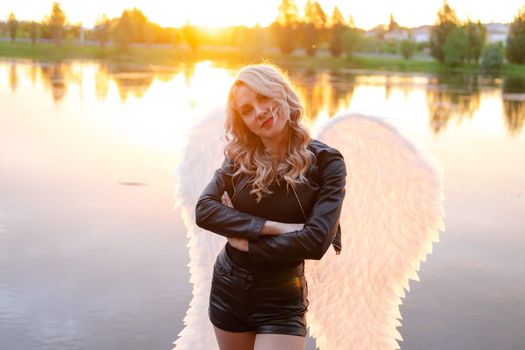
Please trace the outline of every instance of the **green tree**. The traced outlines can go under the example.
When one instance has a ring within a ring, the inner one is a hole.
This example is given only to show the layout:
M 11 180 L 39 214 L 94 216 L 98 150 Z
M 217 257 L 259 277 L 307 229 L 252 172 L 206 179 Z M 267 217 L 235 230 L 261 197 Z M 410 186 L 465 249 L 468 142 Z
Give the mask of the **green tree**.
M 445 61 L 444 45 L 450 32 L 459 26 L 459 22 L 456 15 L 455 11 L 450 7 L 446 1 L 445 1 L 442 8 L 438 12 L 438 17 L 436 22 L 434 26 L 432 26 L 430 36 L 430 45 L 431 55 L 436 59 L 441 62 Z
M 521 64 L 525 63 L 525 6 L 520 9 L 518 13 L 514 18 L 513 22 L 510 24 L 508 37 L 507 38 L 507 50 L 506 54 L 508 61 L 512 63 Z
M 147 28 L 150 23 L 146 16 L 137 8 L 132 8 L 134 9 L 128 10 L 129 20 L 130 18 L 131 25 L 134 29 L 134 35 L 132 41 L 135 42 L 145 43 L 147 42 L 146 38 L 146 34 Z
M 386 38 L 384 38 L 387 31 L 385 25 L 379 24 L 370 30 L 372 31 L 370 32 L 374 33 L 375 37 L 378 41 L 382 41 Z
M 299 13 L 297 5 L 294 0 L 282 0 L 278 10 L 278 15 L 277 22 L 284 24 L 293 24 L 299 22 Z
M 321 29 L 325 28 L 327 20 L 326 15 L 319 2 L 315 1 L 308 0 L 305 6 L 305 22 L 312 23 L 316 28 Z
M 113 39 L 119 48 L 125 48 L 132 43 L 151 43 L 155 38 L 155 33 L 158 31 L 156 26 L 148 20 L 146 16 L 137 8 L 124 10 L 121 16 L 117 21 L 113 33 Z
M 335 6 L 330 20 L 330 23 L 333 27 L 333 25 L 338 24 L 344 26 L 346 25 L 344 17 L 337 6 Z
M 111 33 L 111 23 L 107 16 L 103 15 L 98 18 L 94 27 L 94 35 L 100 46 L 103 47 L 109 42 Z
M 157 24 L 148 21 L 145 25 L 144 30 L 144 39 L 145 43 L 149 46 L 154 42 L 156 42 L 157 34 L 161 32 L 162 28 Z
M 276 21 L 272 24 L 270 28 L 276 44 L 282 53 L 289 54 L 293 52 L 296 46 L 296 36 L 299 20 L 299 13 L 298 8 L 294 0 L 282 0 L 278 10 L 278 16 Z
M 308 55 L 314 56 L 321 41 L 322 41 L 324 32 L 326 25 L 326 16 L 319 2 L 308 0 L 305 6 L 305 12 L 304 21 L 302 28 L 303 45 Z
M 200 42 L 199 32 L 198 32 L 197 28 L 189 23 L 186 23 L 181 29 L 184 40 L 189 46 L 193 52 L 199 51 L 198 50 Z
M 32 21 L 30 25 L 30 27 L 29 32 L 31 41 L 33 45 L 36 44 L 37 38 L 38 38 L 38 34 L 39 26 L 37 22 L 33 21 Z
M 297 29 L 297 25 L 287 25 L 280 23 L 276 21 L 271 24 L 270 28 L 274 42 L 281 52 L 282 53 L 287 55 L 292 53 L 295 49 L 297 45 L 296 38 Z
M 241 27 L 237 28 L 234 44 L 239 47 L 240 51 L 244 54 L 250 56 L 258 56 L 264 54 L 264 51 L 267 46 L 267 33 L 258 23 L 255 27 L 251 28 Z
M 405 60 L 412 58 L 415 53 L 417 49 L 417 45 L 414 40 L 413 40 L 411 35 L 406 39 L 402 40 L 400 43 L 399 49 L 401 54 Z
M 456 65 L 464 62 L 467 57 L 468 53 L 468 43 L 469 45 L 468 35 L 466 31 L 463 27 L 457 27 L 452 30 L 449 34 L 443 46 L 444 56 L 444 62 L 450 65 Z
M 330 42 L 329 48 L 332 55 L 338 57 L 336 56 L 340 56 L 343 51 L 342 37 L 345 27 L 344 18 L 336 5 L 332 13 L 331 22 L 331 27 L 329 28 Z
M 131 17 L 129 10 L 124 10 L 121 16 L 117 21 L 115 28 L 113 32 L 113 40 L 117 46 L 121 49 L 125 49 L 135 40 L 136 36 L 136 29 L 133 25 Z
M 473 61 L 477 63 L 481 55 L 481 53 L 486 41 L 487 33 L 486 27 L 479 21 L 479 19 L 477 23 L 468 20 L 464 27 L 466 31 L 468 38 L 468 47 L 466 60 Z
M 83 30 L 81 22 L 80 22 L 73 24 L 74 23 L 70 23 L 68 26 L 67 35 L 68 33 L 70 37 L 77 38 L 80 40 L 81 33 L 83 33 Z
M 349 17 L 348 23 L 348 27 L 351 28 L 356 28 L 355 22 L 353 17 L 351 14 Z
M 480 65 L 483 70 L 488 71 L 494 71 L 498 70 L 502 67 L 503 63 L 503 57 L 502 48 L 497 44 L 492 43 L 488 45 L 484 50 L 481 59 Z
M 12 42 L 14 42 L 16 38 L 18 29 L 18 22 L 14 14 L 15 13 L 10 13 L 8 17 L 7 26 L 9 34 L 9 36 Z
M 52 6 L 51 14 L 45 21 L 49 31 L 50 36 L 53 41 L 57 46 L 60 45 L 65 36 L 66 16 L 64 12 L 61 8 L 59 2 L 54 2 Z
M 342 40 L 343 46 L 343 50 L 348 58 L 352 58 L 352 53 L 356 51 L 360 44 L 362 39 L 362 34 L 358 29 L 354 28 L 346 28 L 343 33 Z

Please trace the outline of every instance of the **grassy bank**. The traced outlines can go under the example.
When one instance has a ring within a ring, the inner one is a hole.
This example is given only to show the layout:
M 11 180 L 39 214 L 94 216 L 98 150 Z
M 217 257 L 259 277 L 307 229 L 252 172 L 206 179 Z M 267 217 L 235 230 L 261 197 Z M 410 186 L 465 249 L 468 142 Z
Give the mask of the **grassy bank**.
M 413 72 L 441 73 L 446 72 L 479 73 L 479 67 L 472 64 L 465 64 L 452 69 L 433 60 L 407 60 L 389 57 L 384 57 L 380 55 L 363 57 L 356 55 L 352 58 L 321 55 L 310 57 L 299 52 L 289 55 L 284 55 L 274 51 L 262 54 L 248 54 L 234 47 L 203 47 L 197 52 L 193 52 L 185 46 L 165 46 L 159 47 L 133 46 L 121 51 L 114 47 L 104 47 L 66 43 L 58 47 L 51 44 L 40 43 L 33 45 L 27 42 L 12 42 L 0 41 L 0 57 L 9 58 L 23 58 L 41 61 L 59 61 L 67 59 L 93 59 L 111 62 L 121 62 L 139 64 L 170 65 L 203 60 L 212 60 L 229 64 L 240 65 L 258 62 L 265 60 L 289 68 L 296 68 L 317 69 L 321 68 L 332 69 L 357 69 L 379 71 Z M 525 76 L 525 65 L 512 65 L 506 64 L 500 72 L 506 75 L 519 76 Z

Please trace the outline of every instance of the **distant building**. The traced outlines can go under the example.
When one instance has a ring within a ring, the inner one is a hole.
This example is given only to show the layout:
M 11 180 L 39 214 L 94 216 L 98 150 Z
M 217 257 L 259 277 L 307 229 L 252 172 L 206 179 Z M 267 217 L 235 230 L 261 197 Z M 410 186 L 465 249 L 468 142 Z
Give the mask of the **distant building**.
M 430 41 L 430 30 L 431 26 L 427 25 L 414 28 L 398 28 L 390 32 L 385 30 L 378 26 L 366 32 L 365 36 L 369 37 L 373 37 L 377 38 L 382 36 L 385 39 L 391 41 L 401 41 L 409 38 L 410 35 L 412 35 L 412 39 L 417 43 L 428 42 Z
M 389 32 L 384 33 L 384 39 L 388 40 L 397 41 L 401 41 L 407 39 L 408 39 L 409 35 L 408 32 L 410 31 L 399 28 Z
M 412 36 L 413 40 L 417 43 L 430 42 L 430 34 L 431 26 L 429 25 L 426 25 L 418 27 L 412 29 Z
M 414 28 L 399 28 L 389 32 L 379 30 L 383 27 L 377 27 L 371 30 L 367 31 L 365 35 L 368 37 L 380 37 L 381 34 L 387 40 L 400 41 L 408 38 L 411 31 L 412 39 L 417 43 L 430 42 L 430 34 L 432 26 L 430 25 L 425 25 Z M 496 43 L 500 42 L 505 44 L 506 42 L 509 30 L 509 24 L 499 23 L 490 23 L 484 24 L 487 29 L 487 43 Z
M 509 30 L 509 24 L 497 23 L 487 23 L 489 24 L 485 24 L 485 25 L 487 29 L 487 43 L 496 43 L 500 42 L 504 44 L 506 44 L 506 42 Z

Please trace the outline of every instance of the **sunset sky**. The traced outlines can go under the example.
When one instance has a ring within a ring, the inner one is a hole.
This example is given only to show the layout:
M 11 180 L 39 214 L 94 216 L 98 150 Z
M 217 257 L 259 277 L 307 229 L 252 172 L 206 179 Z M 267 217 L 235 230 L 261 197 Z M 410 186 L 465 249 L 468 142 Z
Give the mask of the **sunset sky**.
M 104 14 L 111 18 L 119 16 L 123 9 L 137 7 L 151 20 L 165 26 L 180 26 L 189 21 L 194 24 L 216 27 L 245 24 L 251 27 L 257 23 L 266 26 L 274 20 L 281 0 L 261 0 L 257 1 L 241 0 L 115 0 L 106 1 L 94 0 L 89 1 L 71 0 L 62 0 L 60 3 L 70 22 L 75 23 L 81 22 L 85 26 L 91 27 L 99 15 Z M 443 5 L 443 0 L 348 0 L 344 1 L 330 0 L 319 0 L 323 8 L 329 15 L 337 4 L 346 19 L 352 15 L 357 26 L 368 30 L 379 23 L 388 23 L 391 12 L 399 24 L 411 27 L 435 22 L 437 10 Z M 451 0 L 447 2 L 456 10 L 460 19 L 479 19 L 483 22 L 510 22 L 524 4 L 523 0 L 500 0 L 496 3 L 491 1 L 483 2 L 479 0 Z M 11 11 L 17 18 L 23 20 L 40 20 L 50 12 L 54 0 L 0 0 L 0 18 L 5 20 Z M 307 0 L 297 0 L 298 6 L 301 12 Z

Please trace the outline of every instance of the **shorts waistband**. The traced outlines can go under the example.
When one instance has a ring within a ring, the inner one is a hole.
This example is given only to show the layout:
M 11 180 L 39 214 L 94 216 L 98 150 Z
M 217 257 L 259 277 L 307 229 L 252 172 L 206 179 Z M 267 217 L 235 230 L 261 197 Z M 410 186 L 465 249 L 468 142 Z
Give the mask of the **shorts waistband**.
M 287 269 L 279 271 L 263 272 L 251 270 L 241 267 L 235 264 L 229 257 L 224 246 L 221 250 L 217 257 L 217 262 L 221 264 L 226 271 L 230 274 L 241 278 L 250 280 L 255 278 L 268 279 L 273 279 L 286 278 L 292 276 L 304 276 L 304 260 L 300 265 Z

